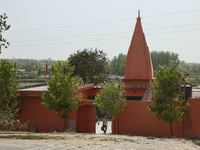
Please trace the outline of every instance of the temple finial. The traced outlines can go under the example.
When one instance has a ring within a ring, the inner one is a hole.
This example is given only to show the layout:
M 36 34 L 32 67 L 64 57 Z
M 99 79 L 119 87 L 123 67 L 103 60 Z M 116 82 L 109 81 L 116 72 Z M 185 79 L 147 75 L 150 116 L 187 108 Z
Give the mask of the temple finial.
M 138 10 L 138 18 L 140 18 L 140 10 Z

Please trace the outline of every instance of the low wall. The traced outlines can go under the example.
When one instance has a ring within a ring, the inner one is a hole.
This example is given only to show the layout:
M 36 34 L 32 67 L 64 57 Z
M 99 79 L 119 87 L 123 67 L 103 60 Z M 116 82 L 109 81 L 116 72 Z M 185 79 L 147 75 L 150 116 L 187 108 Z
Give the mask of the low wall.
M 128 134 L 142 136 L 166 137 L 169 137 L 171 133 L 170 130 L 170 124 L 168 123 L 163 123 L 162 120 L 158 120 L 157 118 L 153 116 L 153 114 L 148 112 L 147 106 L 153 102 L 141 101 L 127 101 L 127 105 L 125 106 L 124 111 L 120 113 L 120 116 L 118 120 L 117 118 L 116 124 L 116 128 L 115 133 L 120 134 Z M 182 121 L 180 122 L 174 121 L 173 124 L 173 135 L 177 137 L 196 136 L 200 136 L 200 129 L 199 131 L 200 123 L 200 99 L 188 99 L 190 106 L 188 109 L 191 110 L 190 114 L 188 115 L 185 114 Z M 114 127 L 112 130 L 114 134 Z
M 49 127 L 56 127 L 56 131 L 59 132 L 64 132 L 64 119 L 61 119 L 61 117 L 57 115 L 55 111 L 53 110 L 48 110 L 48 108 L 45 108 L 44 105 L 41 104 L 42 100 L 41 96 L 42 96 L 43 91 L 20 91 L 21 96 L 23 93 L 28 92 L 28 94 L 23 103 L 23 104 L 20 105 L 21 110 L 20 114 L 20 118 L 19 118 L 22 123 L 29 121 L 28 125 L 33 124 L 37 124 L 37 128 L 36 132 L 49 132 Z M 77 117 L 78 119 L 77 112 L 78 110 L 75 111 L 69 114 L 70 119 L 75 119 L 76 121 L 76 131 L 78 130 L 77 127 Z M 82 100 L 79 106 L 86 105 L 93 105 L 95 101 L 87 100 Z M 67 121 L 67 129 L 68 127 L 68 119 Z M 94 117 L 95 119 L 95 114 Z
M 19 107 L 21 107 L 20 118 L 19 118 L 21 122 L 31 121 L 28 123 L 30 124 L 37 124 L 37 132 L 49 132 L 49 127 L 56 127 L 56 131 L 59 132 L 63 132 L 64 130 L 64 119 L 61 120 L 61 117 L 57 115 L 55 111 L 53 110 L 49 110 L 46 108 L 41 104 L 42 100 L 41 97 L 32 97 L 30 96 L 25 99 L 23 104 Z
M 190 104 L 189 109 L 190 110 L 192 111 L 188 114 L 190 115 L 184 115 L 184 131 L 185 137 L 190 136 L 200 136 L 200 99 L 198 98 L 191 98 L 186 101 Z

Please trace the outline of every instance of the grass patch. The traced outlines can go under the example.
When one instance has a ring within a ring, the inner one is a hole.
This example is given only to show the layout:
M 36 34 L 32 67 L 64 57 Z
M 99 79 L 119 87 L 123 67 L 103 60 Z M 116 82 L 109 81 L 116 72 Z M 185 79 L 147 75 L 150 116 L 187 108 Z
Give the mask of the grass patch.
M 198 136 L 189 136 L 185 138 L 187 139 L 185 140 L 190 140 L 191 141 L 198 146 L 200 146 L 200 137 Z
M 49 139 L 49 137 L 45 137 L 40 135 L 39 136 L 35 135 L 8 135 L 4 136 L 0 136 L 0 138 L 14 139 Z
M 109 141 L 109 139 L 105 138 L 101 139 L 99 140 L 101 141 Z
M 131 142 L 135 142 L 135 140 L 129 139 L 123 139 L 123 141 Z
M 199 146 L 200 146 L 200 137 L 198 136 L 199 137 L 192 136 L 188 136 L 190 137 L 186 137 L 186 140 L 190 140 L 191 141 L 195 144 Z
M 197 145 L 200 146 L 200 140 L 198 139 L 193 139 L 192 142 L 193 142 Z
M 13 131 L 0 131 L 0 134 L 29 134 L 31 132 L 27 132 Z
M 38 140 L 49 139 L 60 140 L 64 140 L 65 138 L 64 137 L 54 136 L 53 137 L 49 136 L 35 135 L 9 135 L 1 136 L 0 134 L 0 138 L 13 139 L 25 139 Z
M 89 140 L 93 140 L 99 138 L 97 137 L 90 137 Z

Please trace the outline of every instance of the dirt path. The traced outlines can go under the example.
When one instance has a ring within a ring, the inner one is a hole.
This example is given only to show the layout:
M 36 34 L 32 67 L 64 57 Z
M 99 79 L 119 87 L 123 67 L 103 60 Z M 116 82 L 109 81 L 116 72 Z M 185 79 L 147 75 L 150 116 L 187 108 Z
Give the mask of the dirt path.
M 102 149 L 111 149 L 122 150 L 126 149 L 149 150 L 184 150 L 193 150 L 200 149 L 200 147 L 196 145 L 191 141 L 183 139 L 179 139 L 175 138 L 174 139 L 160 138 L 150 138 L 138 136 L 133 136 L 115 135 L 93 134 L 69 134 L 65 133 L 61 134 L 57 133 L 57 134 L 16 134 L 0 134 L 0 145 L 3 144 L 22 146 L 26 147 L 26 149 L 31 149 L 30 147 L 34 148 L 35 149 L 39 149 L 39 147 L 43 146 L 42 150 L 43 149 L 45 149 L 45 146 L 52 149 L 57 148 L 62 149 Z M 38 139 L 40 140 L 32 139 L 20 139 L 4 138 L 4 136 L 10 136 L 8 137 L 17 136 L 39 136 L 45 138 L 43 139 Z M 38 148 L 33 147 L 38 145 Z

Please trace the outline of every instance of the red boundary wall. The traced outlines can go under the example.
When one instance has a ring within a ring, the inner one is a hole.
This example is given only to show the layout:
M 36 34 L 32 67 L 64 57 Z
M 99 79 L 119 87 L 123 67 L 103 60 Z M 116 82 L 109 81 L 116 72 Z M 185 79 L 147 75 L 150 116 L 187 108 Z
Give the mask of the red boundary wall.
M 170 135 L 170 124 L 168 123 L 163 123 L 162 120 L 158 120 L 157 118 L 153 116 L 153 114 L 148 112 L 147 106 L 153 102 L 137 101 L 127 101 L 127 105 L 125 106 L 124 111 L 120 113 L 120 116 L 118 120 L 117 118 L 116 124 L 116 128 L 115 133 L 120 134 L 128 134 L 140 136 L 145 136 L 164 137 L 169 137 Z M 200 136 L 200 128 L 199 130 L 200 124 L 200 99 L 193 99 L 191 98 L 186 101 L 190 104 L 189 110 L 191 110 L 190 114 L 189 115 L 185 114 L 183 117 L 181 122 L 174 121 L 173 124 L 173 130 L 174 136 L 179 137 L 196 136 Z M 114 134 L 114 126 L 112 126 L 112 131 Z
M 23 93 L 28 92 L 28 94 L 23 103 L 23 104 L 20 105 L 21 110 L 19 120 L 23 123 L 27 121 L 29 121 L 28 125 L 33 124 L 37 124 L 37 128 L 36 132 L 49 132 L 49 127 L 56 127 L 56 131 L 59 132 L 64 132 L 64 119 L 61 119 L 61 117 L 57 115 L 55 111 L 53 110 L 48 110 L 48 108 L 45 108 L 44 105 L 41 104 L 42 100 L 41 96 L 42 96 L 43 91 L 20 91 L 21 96 Z M 78 110 L 75 111 L 69 114 L 70 118 L 71 119 L 75 119 L 76 121 L 76 131 L 78 131 L 77 126 L 78 128 Z M 96 101 L 88 100 L 82 100 L 79 106 L 92 105 Z M 87 96 L 87 92 L 84 92 L 85 96 L 82 97 L 85 97 Z M 95 133 L 95 129 L 90 132 Z M 68 127 L 68 119 L 67 121 L 67 129 Z M 94 121 L 95 119 L 95 114 L 94 117 Z
M 125 106 L 124 111 L 120 113 L 120 117 L 116 122 L 116 128 L 115 133 L 120 134 L 126 134 L 142 136 L 167 137 L 171 136 L 170 135 L 170 123 L 164 123 L 160 120 L 153 116 L 153 114 L 148 112 L 147 106 L 153 102 L 146 101 L 127 101 L 127 105 Z M 41 96 L 42 92 L 37 92 L 30 91 L 32 92 L 28 92 L 28 95 L 24 102 L 21 106 L 20 121 L 23 122 L 30 120 L 29 124 L 36 123 L 37 125 L 37 132 L 48 132 L 49 127 L 55 127 L 58 132 L 64 132 L 64 119 L 62 119 L 56 114 L 54 110 L 49 110 L 41 104 L 42 100 Z M 191 98 L 186 101 L 191 105 L 187 108 L 191 111 L 189 115 L 185 114 L 183 117 L 181 122 L 173 121 L 173 130 L 174 136 L 179 137 L 196 136 L 200 136 L 200 99 L 195 98 Z M 79 106 L 89 105 L 93 105 L 95 101 L 93 100 L 86 100 L 88 95 L 96 95 L 99 91 L 99 89 L 92 89 L 90 90 L 82 91 L 83 99 Z M 78 131 L 77 127 L 78 119 L 78 115 L 77 111 L 70 114 L 70 118 L 76 120 L 76 131 Z M 114 126 L 112 126 L 112 133 L 114 133 Z M 24 92 L 19 92 L 22 94 Z

